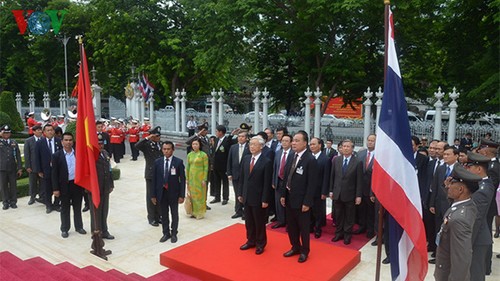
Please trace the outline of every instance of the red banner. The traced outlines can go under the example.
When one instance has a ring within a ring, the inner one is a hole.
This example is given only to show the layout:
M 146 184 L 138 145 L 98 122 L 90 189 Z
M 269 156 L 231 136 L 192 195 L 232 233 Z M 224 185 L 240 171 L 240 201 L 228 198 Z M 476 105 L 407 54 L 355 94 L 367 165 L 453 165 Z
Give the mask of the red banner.
M 349 118 L 358 119 L 362 118 L 362 106 L 363 105 L 354 103 L 353 105 L 355 109 L 353 110 L 351 106 L 347 105 L 343 108 L 344 103 L 342 97 L 335 97 L 337 98 L 332 98 L 328 104 L 325 114 L 332 114 L 339 118 Z M 359 99 L 358 101 L 359 103 L 363 100 Z

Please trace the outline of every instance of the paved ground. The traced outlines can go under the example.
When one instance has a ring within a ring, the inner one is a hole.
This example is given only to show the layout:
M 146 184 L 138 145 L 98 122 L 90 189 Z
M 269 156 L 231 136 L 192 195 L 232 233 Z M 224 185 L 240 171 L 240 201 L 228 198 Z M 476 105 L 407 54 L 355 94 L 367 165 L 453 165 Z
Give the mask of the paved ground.
M 27 205 L 28 198 L 19 198 L 18 204 L 19 208 L 14 210 L 0 211 L 0 251 L 9 251 L 23 259 L 40 256 L 55 264 L 67 261 L 81 267 L 89 265 L 93 265 L 105 270 L 113 268 L 125 273 L 134 272 L 146 277 L 153 275 L 165 269 L 159 262 L 159 254 L 163 252 L 228 226 L 243 221 L 231 219 L 234 201 L 232 191 L 230 203 L 225 206 L 218 204 L 212 206 L 212 211 L 207 211 L 206 218 L 199 220 L 194 220 L 187 217 L 181 208 L 179 239 L 177 244 L 158 242 L 161 237 L 161 229 L 153 227 L 147 223 L 145 205 L 145 185 L 143 177 L 144 162 L 141 156 L 137 162 L 131 161 L 127 155 L 119 166 L 121 170 L 121 178 L 115 184 L 115 189 L 110 197 L 109 232 L 115 236 L 116 240 L 106 240 L 105 248 L 114 251 L 107 261 L 102 260 L 89 253 L 91 242 L 90 235 L 80 235 L 71 228 L 69 238 L 65 239 L 61 238 L 59 213 L 53 212 L 47 215 L 44 206 L 38 203 L 30 206 Z M 343 280 L 374 280 L 376 256 L 376 248 L 368 244 L 361 249 L 361 263 Z M 494 258 L 494 274 L 486 280 L 500 280 L 500 259 Z M 382 271 L 381 280 L 390 280 L 390 270 L 388 265 L 382 265 Z M 90 231 L 89 212 L 83 214 L 85 230 Z M 500 252 L 499 240 L 495 238 L 494 250 L 496 254 Z M 426 280 L 433 280 L 432 275 L 434 268 L 431 264 Z M 175 154 L 185 159 L 185 152 L 178 149 Z M 241 241 L 245 243 L 245 238 L 241 236 Z

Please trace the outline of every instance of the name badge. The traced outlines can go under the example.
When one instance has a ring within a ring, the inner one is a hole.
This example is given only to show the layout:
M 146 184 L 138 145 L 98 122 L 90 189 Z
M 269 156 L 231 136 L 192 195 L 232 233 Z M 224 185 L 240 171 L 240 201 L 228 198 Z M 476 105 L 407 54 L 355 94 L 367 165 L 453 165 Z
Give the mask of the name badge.
M 171 175 L 176 175 L 176 171 L 175 167 L 172 167 L 171 170 Z
M 303 175 L 303 169 L 304 168 L 300 167 L 296 169 L 296 173 L 300 175 Z

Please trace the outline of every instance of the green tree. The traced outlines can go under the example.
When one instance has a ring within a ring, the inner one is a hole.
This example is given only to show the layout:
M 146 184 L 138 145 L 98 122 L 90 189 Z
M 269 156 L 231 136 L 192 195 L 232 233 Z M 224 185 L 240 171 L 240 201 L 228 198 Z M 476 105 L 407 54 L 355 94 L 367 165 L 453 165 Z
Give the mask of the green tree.
M 0 95 L 0 112 L 3 112 L 9 115 L 11 122 L 10 127 L 15 131 L 23 131 L 24 129 L 24 125 L 20 115 L 16 108 L 16 106 L 13 93 L 8 91 L 3 91 Z

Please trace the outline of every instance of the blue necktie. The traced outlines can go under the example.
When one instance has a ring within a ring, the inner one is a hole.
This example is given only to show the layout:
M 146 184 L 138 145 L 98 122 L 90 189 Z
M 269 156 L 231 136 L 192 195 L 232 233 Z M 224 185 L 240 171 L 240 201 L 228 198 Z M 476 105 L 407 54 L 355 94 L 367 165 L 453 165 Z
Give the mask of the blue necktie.
M 348 163 L 347 157 L 344 161 L 344 163 L 342 167 L 343 176 L 345 174 L 347 169 Z
M 445 179 L 450 176 L 451 172 L 451 169 L 449 165 L 447 168 L 447 169 L 445 177 Z

